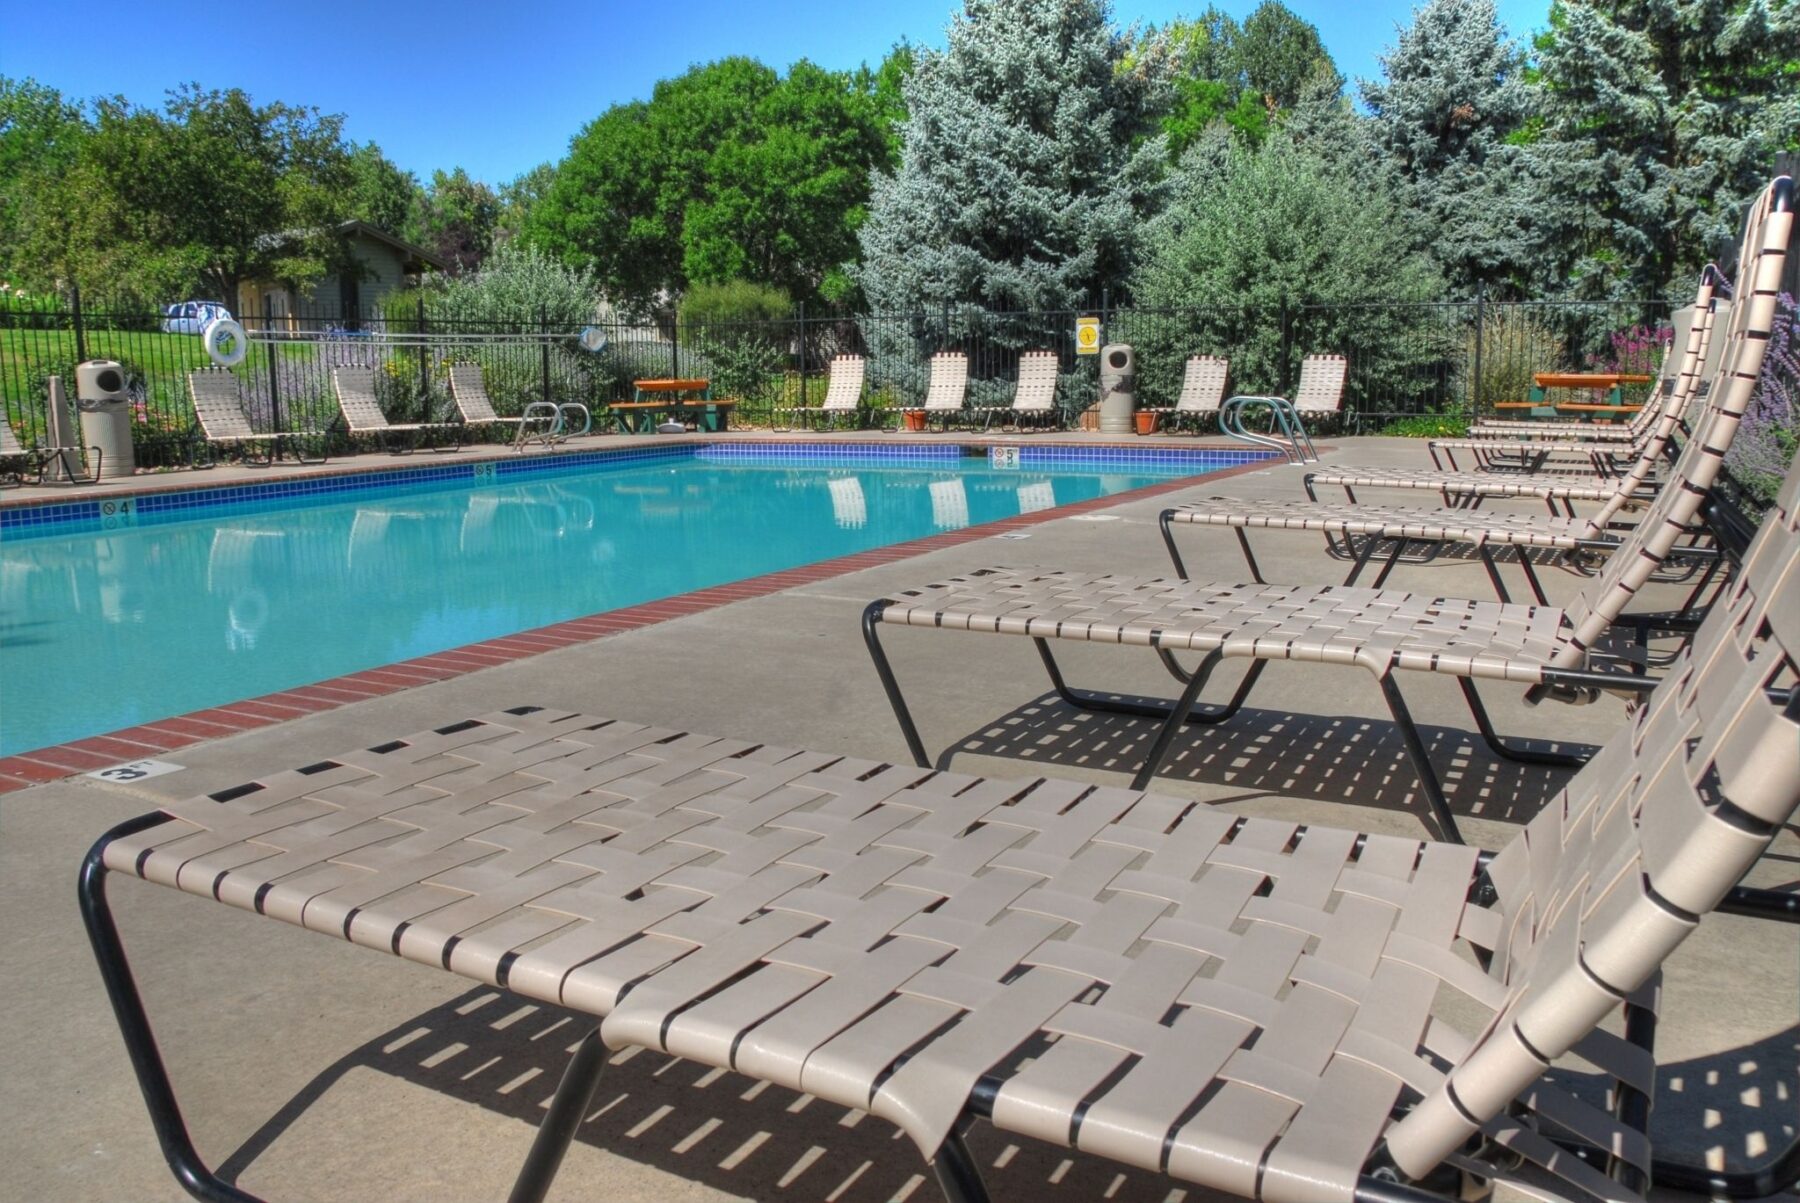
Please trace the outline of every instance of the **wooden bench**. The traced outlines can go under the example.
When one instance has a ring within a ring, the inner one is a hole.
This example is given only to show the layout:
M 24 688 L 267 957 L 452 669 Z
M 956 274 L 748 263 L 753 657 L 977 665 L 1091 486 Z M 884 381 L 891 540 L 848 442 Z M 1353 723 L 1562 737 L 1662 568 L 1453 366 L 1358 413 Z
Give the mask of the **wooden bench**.
M 693 420 L 701 431 L 720 432 L 728 429 L 730 412 L 736 403 L 735 399 L 711 399 L 711 381 L 703 378 L 636 379 L 633 400 L 612 402 L 609 407 L 621 433 L 652 433 L 665 415 L 677 421 Z

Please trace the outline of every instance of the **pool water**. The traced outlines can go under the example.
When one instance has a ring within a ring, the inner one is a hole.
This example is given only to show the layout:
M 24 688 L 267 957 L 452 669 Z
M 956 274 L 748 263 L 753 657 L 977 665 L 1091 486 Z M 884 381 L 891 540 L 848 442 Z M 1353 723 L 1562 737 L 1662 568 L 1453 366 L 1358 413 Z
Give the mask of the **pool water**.
M 13 538 L 0 544 L 0 752 L 15 753 L 240 700 L 553 623 L 1005 517 L 1103 496 L 1244 460 L 1241 456 L 1116 467 L 996 468 L 979 459 L 937 461 L 925 466 L 872 457 L 708 461 L 698 458 L 652 460 L 512 483 L 334 494 L 308 505 L 262 502 L 209 509 L 205 518 L 118 530 Z

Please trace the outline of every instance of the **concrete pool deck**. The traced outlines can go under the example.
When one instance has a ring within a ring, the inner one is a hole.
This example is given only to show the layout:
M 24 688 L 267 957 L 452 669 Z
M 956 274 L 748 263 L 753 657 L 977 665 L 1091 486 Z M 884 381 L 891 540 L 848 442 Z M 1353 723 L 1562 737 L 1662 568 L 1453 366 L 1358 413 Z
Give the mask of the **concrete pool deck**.
M 0 1112 L 10 1118 L 0 1142 L 18 1198 L 158 1200 L 185 1198 L 164 1168 L 75 912 L 74 871 L 89 842 L 113 823 L 176 799 L 505 706 L 533 704 L 889 760 L 905 751 L 861 642 L 857 618 L 871 597 L 989 564 L 1150 574 L 1168 571 L 1154 523 L 1159 509 L 1191 496 L 1298 497 L 1300 470 L 1282 464 L 1145 498 L 1105 500 L 1024 528 L 974 528 L 962 541 L 684 614 L 679 604 L 660 619 L 166 753 L 186 770 L 124 786 L 76 776 L 0 795 L 0 950 L 9 966 Z M 463 1199 L 503 1197 L 581 1023 L 424 968 L 142 883 L 117 881 L 113 897 L 158 1037 L 201 1152 L 255 1194 L 277 1199 Z M 887 1123 L 656 1053 L 619 1056 L 565 1164 L 552 1198 L 934 1200 L 938 1190 L 913 1150 Z M 1796 1118 L 1800 932 L 1717 915 L 1670 960 L 1665 981 L 1656 1135 L 1669 1151 L 1742 1165 L 1791 1140 Z M 1183 734 L 1154 788 L 1243 813 L 1417 836 L 1425 829 L 1398 739 L 1366 674 L 1274 664 L 1249 710 L 1231 725 Z M 1056 704 L 1025 641 L 896 631 L 886 640 L 898 674 L 921 709 L 926 745 L 959 770 L 1015 777 L 1047 773 L 1118 784 L 1148 742 L 1146 725 L 1076 713 Z M 1406 681 L 1467 838 L 1494 848 L 1549 797 L 1566 774 L 1493 761 L 1472 739 L 1451 681 Z M 1165 1199 L 1181 1184 L 1048 1146 L 1010 1142 L 978 1124 L 972 1141 L 996 1200 Z M 1620 724 L 1619 703 L 1529 709 L 1495 688 L 1495 716 L 1509 732 L 1598 744 Z M 1268 533 L 1254 544 L 1268 579 L 1325 583 L 1343 575 L 1313 537 Z M 1085 683 L 1155 694 L 1167 681 L 1156 661 L 1073 647 L 1066 666 Z M 1443 558 L 1396 574 L 1394 585 L 1449 595 L 1489 596 L 1479 563 Z M 1197 530 L 1183 540 L 1194 573 L 1240 580 L 1244 567 L 1229 533 Z M 1327 459 L 1368 464 L 1421 462 L 1418 442 L 1349 438 Z M 1751 881 L 1790 888 L 1800 879 L 1800 838 L 1788 830 Z M 1559 599 L 1580 585 L 1574 573 L 1551 569 L 1545 583 Z

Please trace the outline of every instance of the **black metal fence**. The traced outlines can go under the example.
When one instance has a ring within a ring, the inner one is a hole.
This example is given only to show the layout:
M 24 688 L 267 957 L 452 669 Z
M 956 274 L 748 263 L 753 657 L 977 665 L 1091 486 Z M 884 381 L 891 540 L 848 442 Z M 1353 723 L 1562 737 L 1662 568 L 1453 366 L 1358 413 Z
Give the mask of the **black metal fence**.
M 958 350 L 970 356 L 970 404 L 1006 404 L 1022 350 L 1054 349 L 1064 363 L 1060 403 L 1071 416 L 1097 399 L 1096 357 L 1076 353 L 1077 312 L 997 312 L 964 305 L 898 316 L 798 311 L 779 321 L 698 323 L 626 320 L 471 322 L 436 317 L 420 299 L 397 304 L 351 314 L 324 311 L 241 319 L 251 336 L 247 357 L 234 368 L 246 406 L 259 429 L 324 430 L 336 415 L 330 369 L 343 363 L 375 366 L 381 404 L 394 422 L 453 418 L 446 374 L 452 361 L 474 360 L 500 413 L 516 415 L 529 401 L 580 402 L 601 418 L 608 402 L 631 398 L 633 380 L 658 377 L 707 378 L 716 397 L 736 397 L 738 424 L 766 425 L 782 407 L 820 403 L 831 357 L 852 352 L 869 357 L 867 422 L 885 425 L 891 410 L 923 396 L 932 353 Z M 1229 358 L 1233 392 L 1286 393 L 1306 353 L 1335 352 L 1350 359 L 1342 425 L 1347 432 L 1373 432 L 1397 418 L 1421 414 L 1469 415 L 1527 395 L 1534 372 L 1560 370 L 1654 371 L 1667 341 L 1671 302 L 1485 302 L 1380 302 L 1269 306 L 1197 306 L 1179 309 L 1099 308 L 1103 342 L 1130 342 L 1138 351 L 1140 404 L 1173 404 L 1187 356 L 1204 353 Z M 134 401 L 134 437 L 140 466 L 179 465 L 192 455 L 194 424 L 185 375 L 211 362 L 198 333 L 173 327 L 157 312 L 82 306 L 77 298 L 0 299 L 0 396 L 8 420 L 28 443 L 43 435 L 47 377 L 61 376 L 72 393 L 77 362 L 108 358 L 123 363 Z

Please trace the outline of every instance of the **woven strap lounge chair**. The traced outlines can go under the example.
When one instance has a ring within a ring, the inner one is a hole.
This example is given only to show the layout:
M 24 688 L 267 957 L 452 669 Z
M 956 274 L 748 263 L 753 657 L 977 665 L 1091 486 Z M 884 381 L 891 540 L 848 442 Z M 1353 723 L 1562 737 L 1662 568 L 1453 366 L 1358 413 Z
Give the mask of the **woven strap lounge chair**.
M 773 413 L 788 415 L 790 423 L 800 422 L 810 424 L 816 417 L 827 427 L 834 427 L 840 419 L 848 419 L 853 424 L 862 399 L 866 374 L 866 359 L 860 355 L 847 354 L 832 357 L 829 365 L 827 393 L 821 405 L 778 408 Z
M 298 463 L 324 463 L 328 457 L 326 441 L 321 431 L 280 431 L 260 433 L 254 429 L 245 411 L 239 381 L 229 368 L 211 365 L 188 373 L 188 385 L 200 436 L 210 448 L 225 445 L 238 446 L 244 453 L 244 463 L 256 466 L 272 466 L 284 440 L 294 443 Z M 306 458 L 305 443 L 316 440 L 321 448 L 320 456 L 313 461 Z M 260 446 L 260 455 L 250 454 Z
M 347 431 L 353 435 L 373 435 L 391 452 L 398 454 L 412 450 L 412 444 L 396 448 L 392 438 L 397 434 L 424 435 L 432 450 L 454 450 L 435 446 L 434 436 L 441 431 L 454 431 L 456 423 L 434 422 L 402 424 L 390 423 L 383 412 L 376 395 L 374 368 L 364 365 L 346 365 L 332 368 L 334 390 Z
M 1010 405 L 1002 407 L 980 407 L 975 412 L 983 416 L 983 430 L 990 429 L 998 416 L 1004 425 L 1021 431 L 1027 421 L 1044 426 L 1060 425 L 1060 413 L 1056 404 L 1056 392 L 1059 376 L 1059 362 L 1054 350 L 1024 351 L 1020 356 L 1015 391 Z
M 1707 363 L 1715 314 L 1716 268 L 1702 274 L 1695 309 L 1681 352 L 1673 356 L 1676 390 L 1653 435 L 1597 512 L 1585 517 L 1570 515 L 1533 516 L 1445 506 L 1441 508 L 1412 505 L 1333 505 L 1316 501 L 1245 501 L 1218 497 L 1165 510 L 1161 517 L 1163 537 L 1178 576 L 1188 575 L 1172 532 L 1175 524 L 1233 527 L 1254 582 L 1265 583 L 1245 532 L 1251 528 L 1324 532 L 1330 553 L 1353 562 L 1344 584 L 1354 584 L 1376 547 L 1388 542 L 1391 552 L 1373 586 L 1380 587 L 1411 544 L 1467 543 L 1475 546 L 1502 602 L 1510 599 L 1490 552 L 1496 545 L 1522 549 L 1517 561 L 1537 601 L 1549 602 L 1525 548 L 1605 554 L 1619 547 L 1622 538 L 1610 528 L 1623 511 L 1647 493 L 1652 469 L 1660 462 L 1692 397 L 1703 394 L 1699 365 Z M 1679 481 L 1699 449 L 1691 439 L 1669 472 Z M 1749 402 L 1749 395 L 1739 390 L 1724 400 L 1726 405 Z M 1731 439 L 1736 425 L 1718 428 L 1718 438 Z M 1715 557 L 1695 595 L 1702 591 L 1718 561 Z
M 968 356 L 961 352 L 940 352 L 933 355 L 930 362 L 930 373 L 926 395 L 921 405 L 905 407 L 902 413 L 923 413 L 927 424 L 933 416 L 939 417 L 946 431 L 952 418 L 961 418 L 965 413 L 968 373 Z
M 1197 429 L 1203 418 L 1217 415 L 1223 402 L 1229 376 L 1229 361 L 1218 357 L 1195 355 L 1186 360 L 1181 390 L 1174 406 L 1141 408 L 1138 412 L 1164 415 L 1166 429 L 1173 432 L 1184 419 Z
M 520 416 L 504 417 L 497 412 L 486 390 L 479 364 L 471 361 L 460 361 L 452 364 L 449 370 L 450 391 L 463 422 L 469 426 L 512 426 L 514 433 L 513 448 L 520 451 L 529 442 L 537 442 L 547 447 L 571 437 L 588 433 L 591 428 L 591 415 L 586 406 L 576 403 L 560 405 L 547 401 L 528 402 Z M 571 431 L 567 428 L 565 411 L 579 411 L 582 421 L 581 430 Z
M 102 451 L 101 447 L 62 446 L 42 445 L 27 447 L 14 432 L 4 412 L 0 412 L 0 472 L 7 472 L 6 464 L 17 465 L 9 471 L 15 476 L 15 487 L 23 484 L 26 472 L 35 473 L 35 484 L 45 484 L 47 468 L 53 463 L 59 464 L 62 474 L 59 483 L 92 483 L 100 478 Z M 92 456 L 92 470 L 85 467 L 89 452 Z
M 1398 684 L 1398 669 L 1455 676 L 1483 741 L 1502 758 L 1540 764 L 1580 763 L 1566 754 L 1513 747 L 1498 736 L 1475 687 L 1477 679 L 1529 685 L 1528 699 L 1589 700 L 1601 691 L 1633 697 L 1649 685 L 1635 663 L 1621 670 L 1609 642 L 1628 605 L 1687 538 L 1760 373 L 1773 322 L 1792 214 L 1770 210 L 1766 193 L 1745 249 L 1717 385 L 1694 432 L 1681 483 L 1663 490 L 1598 573 L 1564 609 L 1448 598 L 1397 590 L 1228 583 L 1090 575 L 1037 569 L 978 571 L 875 600 L 864 613 L 867 648 L 916 762 L 931 763 L 877 635 L 880 625 L 1029 636 L 1034 641 L 1054 689 L 1072 707 L 1162 719 L 1161 727 L 1134 779 L 1134 788 L 1146 787 L 1184 723 L 1223 723 L 1240 710 L 1269 660 L 1361 667 L 1375 677 L 1405 746 L 1438 831 L 1447 840 L 1459 839 L 1453 815 Z M 1152 648 L 1183 689 L 1173 704 L 1121 702 L 1114 696 L 1069 688 L 1050 649 L 1053 639 Z M 1247 659 L 1250 667 L 1231 699 L 1213 712 L 1196 709 L 1200 692 L 1223 659 Z M 1175 652 L 1198 652 L 1204 658 L 1191 673 L 1175 662 Z
M 595 1097 L 609 1048 L 654 1048 L 891 1120 L 916 1144 L 952 1203 L 987 1197 L 962 1133 L 968 1121 L 1270 1203 L 1421 1203 L 1465 1174 L 1517 1182 L 1523 1164 L 1533 1193 L 1628 1203 L 1656 1186 L 1763 1197 L 1800 1176 L 1796 1147 L 1751 1170 L 1720 1172 L 1659 1161 L 1649 1132 L 1660 964 L 1715 910 L 1794 921 L 1793 896 L 1739 884 L 1800 801 L 1800 528 L 1800 477 L 1791 478 L 1731 592 L 1623 730 L 1499 853 L 1229 813 L 1182 799 L 1064 780 L 990 780 L 523 706 L 274 773 L 125 822 L 99 838 L 82 865 L 79 901 L 101 974 L 168 1162 L 197 1198 L 252 1201 L 202 1163 L 190 1139 L 109 907 L 109 877 L 136 877 L 589 1016 L 599 1023 L 576 1047 L 513 1189 L 513 1203 L 541 1200 Z M 1549 1071 L 1568 1053 L 1615 1083 L 1600 1104 Z M 1623 1010 L 1622 1034 L 1600 1024 Z

